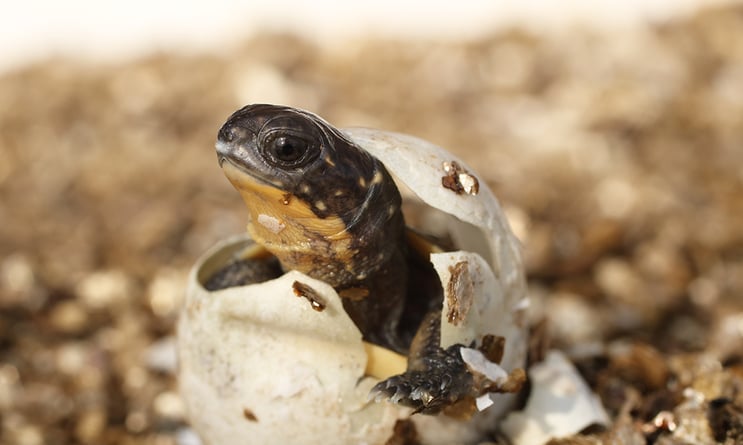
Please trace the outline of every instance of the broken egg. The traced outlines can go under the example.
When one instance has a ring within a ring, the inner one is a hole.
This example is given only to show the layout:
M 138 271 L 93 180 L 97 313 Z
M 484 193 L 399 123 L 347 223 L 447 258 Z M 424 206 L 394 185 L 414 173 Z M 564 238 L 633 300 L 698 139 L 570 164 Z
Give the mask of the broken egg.
M 294 270 L 267 282 L 212 291 L 205 290 L 204 283 L 217 271 L 255 245 L 246 235 L 220 242 L 199 260 L 190 274 L 187 294 L 178 327 L 179 383 L 192 425 L 206 444 L 276 443 L 385 445 L 395 434 L 414 434 L 422 444 L 476 443 L 498 426 L 497 420 L 510 408 L 514 394 L 486 394 L 477 400 L 478 411 L 456 415 L 411 415 L 411 409 L 368 399 L 369 390 L 380 380 L 405 371 L 406 357 L 363 341 L 361 333 L 343 309 L 342 299 L 330 285 Z M 503 339 L 497 363 L 492 363 L 475 349 L 463 348 L 463 357 L 472 371 L 496 380 L 524 366 L 526 357 L 526 288 L 519 246 L 493 194 L 466 164 L 441 148 L 413 136 L 368 129 L 346 129 L 346 136 L 380 160 L 403 188 L 408 190 L 429 207 L 422 213 L 420 230 L 425 232 L 427 220 L 434 221 L 459 250 L 430 254 L 444 290 L 444 305 L 441 322 L 441 346 L 445 348 L 453 344 L 480 345 L 485 337 Z M 267 219 L 258 222 L 281 231 L 281 222 Z

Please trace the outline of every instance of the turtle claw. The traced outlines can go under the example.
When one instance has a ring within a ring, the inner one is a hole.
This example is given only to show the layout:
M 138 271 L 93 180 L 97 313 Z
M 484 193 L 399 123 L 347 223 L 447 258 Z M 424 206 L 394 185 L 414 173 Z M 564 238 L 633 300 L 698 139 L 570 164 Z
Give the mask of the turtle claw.
M 462 360 L 451 360 L 453 355 L 445 354 L 449 360 L 441 360 L 443 353 L 438 359 L 430 358 L 424 370 L 409 370 L 402 374 L 391 377 L 375 385 L 370 392 L 369 399 L 373 399 L 378 402 L 383 400 L 413 408 L 415 413 L 434 414 L 451 405 L 471 395 L 473 387 L 473 377 L 468 371 Z
M 377 402 L 385 400 L 397 404 L 413 408 L 418 412 L 424 411 L 437 396 L 431 392 L 431 383 L 429 377 L 422 372 L 418 371 L 412 371 L 392 377 L 379 383 L 371 390 L 370 394 Z
M 369 395 L 369 400 L 373 400 L 376 402 L 387 401 L 398 404 L 408 399 L 411 393 L 411 388 L 401 379 L 402 375 L 399 375 L 380 382 L 371 389 Z

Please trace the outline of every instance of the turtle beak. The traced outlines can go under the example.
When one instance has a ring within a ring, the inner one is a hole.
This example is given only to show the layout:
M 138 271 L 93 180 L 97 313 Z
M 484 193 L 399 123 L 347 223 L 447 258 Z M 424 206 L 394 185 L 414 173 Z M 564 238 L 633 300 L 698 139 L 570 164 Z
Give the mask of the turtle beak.
M 254 166 L 261 161 L 255 159 L 255 150 L 248 146 L 245 146 L 242 141 L 246 138 L 224 137 L 220 134 L 215 145 L 216 152 L 219 166 L 231 181 L 230 175 L 235 177 L 248 176 L 265 183 L 278 187 L 282 183 L 272 176 L 272 172 L 265 173 Z
M 221 168 L 223 165 L 226 161 L 232 151 L 228 143 L 226 143 L 218 139 L 215 146 L 219 165 Z

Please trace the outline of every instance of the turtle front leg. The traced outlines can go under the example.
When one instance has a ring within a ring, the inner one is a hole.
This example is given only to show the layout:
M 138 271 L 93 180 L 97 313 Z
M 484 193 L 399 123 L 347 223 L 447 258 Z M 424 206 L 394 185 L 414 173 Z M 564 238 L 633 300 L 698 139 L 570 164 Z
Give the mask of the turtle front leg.
M 377 384 L 370 392 L 370 397 L 378 401 L 384 400 L 414 408 L 416 413 L 434 414 L 460 401 L 473 396 L 474 380 L 460 354 L 461 345 L 454 345 L 446 349 L 440 348 L 440 309 L 427 314 L 416 334 L 411 345 L 406 372 L 389 378 Z
M 442 411 L 452 414 L 461 414 L 473 411 L 475 398 L 490 392 L 517 392 L 521 389 L 526 377 L 522 369 L 514 370 L 505 380 L 496 382 L 487 379 L 483 374 L 471 370 L 462 358 L 461 351 L 464 345 L 456 344 L 444 349 L 440 347 L 440 326 L 441 310 L 436 310 L 427 314 L 415 336 L 411 345 L 406 372 L 389 378 L 375 385 L 370 392 L 370 397 L 378 401 L 385 400 L 413 408 L 415 413 L 436 414 Z M 501 337 L 486 336 L 479 348 L 487 358 L 499 362 L 503 344 Z

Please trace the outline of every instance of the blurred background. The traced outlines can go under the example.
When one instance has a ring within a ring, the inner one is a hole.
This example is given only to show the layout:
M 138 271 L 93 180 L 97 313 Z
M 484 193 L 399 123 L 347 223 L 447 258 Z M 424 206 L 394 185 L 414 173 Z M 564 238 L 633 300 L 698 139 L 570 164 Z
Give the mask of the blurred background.
M 213 148 L 217 129 L 231 112 L 252 101 L 282 103 L 314 111 L 338 126 L 368 126 L 414 134 L 445 147 L 467 161 L 494 190 L 524 246 L 532 300 L 532 318 L 555 347 L 566 350 L 603 401 L 614 422 L 608 430 L 592 432 L 591 441 L 627 437 L 626 443 L 741 443 L 743 439 L 743 47 L 743 5 L 732 1 L 673 1 L 461 2 L 449 7 L 386 0 L 362 5 L 332 1 L 273 1 L 150 2 L 36 1 L 7 4 L 0 19 L 0 443 L 10 445 L 63 444 L 197 444 L 187 425 L 174 380 L 174 328 L 189 266 L 215 241 L 244 230 L 247 211 L 218 168 Z M 698 429 L 662 426 L 663 414 L 679 425 L 695 421 Z M 690 389 L 705 402 L 690 405 Z

